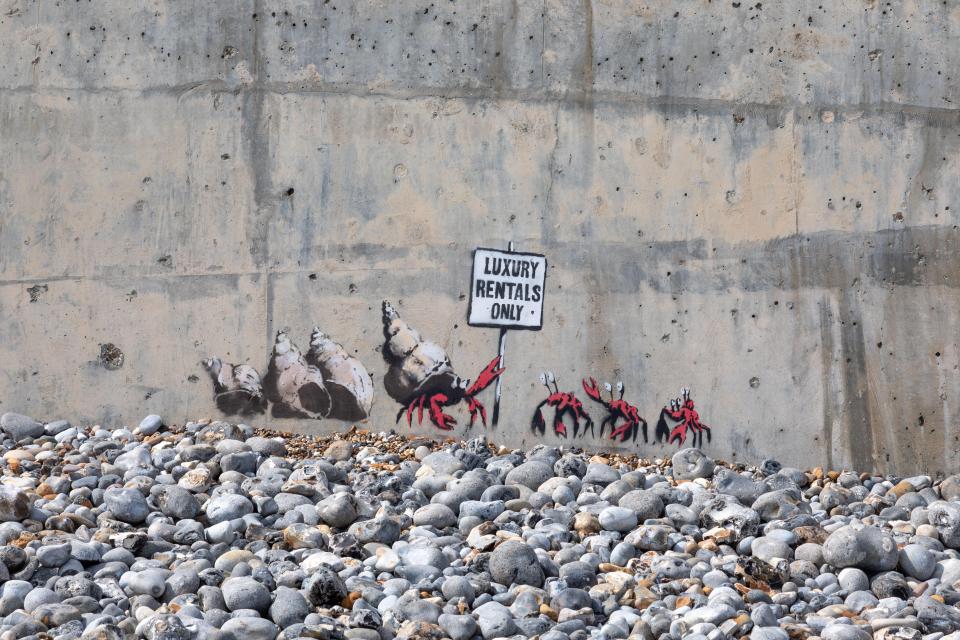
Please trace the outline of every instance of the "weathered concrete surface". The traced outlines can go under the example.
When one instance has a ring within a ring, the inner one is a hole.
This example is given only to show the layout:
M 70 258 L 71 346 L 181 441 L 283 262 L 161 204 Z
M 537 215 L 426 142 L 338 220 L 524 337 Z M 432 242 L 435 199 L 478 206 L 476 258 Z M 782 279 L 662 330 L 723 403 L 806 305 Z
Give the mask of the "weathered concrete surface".
M 153 411 L 173 420 L 216 414 L 201 359 L 212 353 L 264 369 L 274 331 L 286 326 L 303 350 L 316 323 L 382 377 L 380 299 L 392 299 L 410 324 L 447 349 L 462 375 L 473 377 L 494 353 L 496 332 L 465 326 L 471 248 L 516 242 L 524 250 L 545 252 L 550 260 L 544 331 L 509 336 L 501 424 L 493 439 L 530 445 L 529 419 L 543 392 L 535 377 L 550 368 L 567 390 L 579 389 L 580 377 L 621 378 L 653 429 L 660 407 L 687 385 L 714 436 L 707 450 L 722 457 L 903 472 L 955 469 L 960 449 L 960 350 L 960 263 L 958 217 L 960 8 L 943 2 L 642 3 L 628 2 L 337 2 L 242 0 L 197 4 L 0 0 L 0 313 L 0 410 L 131 424 Z M 398 406 L 378 388 L 370 429 L 390 427 Z M 107 370 L 97 358 L 107 342 L 124 352 L 124 366 Z M 278 424 L 287 428 L 342 429 L 329 422 Z

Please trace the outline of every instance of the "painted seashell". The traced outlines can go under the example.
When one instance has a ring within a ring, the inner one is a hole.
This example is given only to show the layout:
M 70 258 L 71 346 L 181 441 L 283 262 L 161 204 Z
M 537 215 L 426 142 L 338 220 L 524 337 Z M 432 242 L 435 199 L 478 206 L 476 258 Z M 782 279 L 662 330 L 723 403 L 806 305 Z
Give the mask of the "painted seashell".
M 331 407 L 331 397 L 324 384 L 322 375 L 319 369 L 308 364 L 300 351 L 290 340 L 284 331 L 278 331 L 273 352 L 263 384 L 263 389 L 268 400 L 273 403 L 272 412 L 273 417 L 322 418 L 329 415 Z
M 319 328 L 314 328 L 311 338 L 310 348 L 306 356 L 307 364 L 316 367 L 320 372 L 331 401 L 329 417 L 342 420 L 362 420 L 369 416 L 373 404 L 374 394 L 372 378 L 360 361 L 346 352 L 344 348 L 321 332 Z
M 246 416 L 265 413 L 267 403 L 263 393 L 261 377 L 254 367 L 247 365 L 235 365 L 223 362 L 219 357 L 214 356 L 202 362 L 213 380 L 215 401 L 219 410 L 228 415 L 239 415 Z
M 456 377 L 450 360 L 443 348 L 435 343 L 423 340 L 418 332 L 407 324 L 389 302 L 383 301 L 383 324 L 385 340 L 383 355 L 390 366 L 384 378 L 384 386 L 391 398 L 402 403 L 418 392 L 424 391 L 428 387 L 436 386 L 443 387 L 442 379 L 449 386 L 450 381 Z

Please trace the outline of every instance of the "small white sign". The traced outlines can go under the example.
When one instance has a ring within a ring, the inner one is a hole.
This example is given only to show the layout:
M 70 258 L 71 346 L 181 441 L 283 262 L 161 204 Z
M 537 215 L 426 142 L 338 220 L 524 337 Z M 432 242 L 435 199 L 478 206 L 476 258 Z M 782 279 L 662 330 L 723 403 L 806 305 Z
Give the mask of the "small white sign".
M 546 269 L 546 259 L 544 255 L 477 248 L 474 255 L 468 325 L 475 326 L 538 330 L 542 328 L 542 317 Z

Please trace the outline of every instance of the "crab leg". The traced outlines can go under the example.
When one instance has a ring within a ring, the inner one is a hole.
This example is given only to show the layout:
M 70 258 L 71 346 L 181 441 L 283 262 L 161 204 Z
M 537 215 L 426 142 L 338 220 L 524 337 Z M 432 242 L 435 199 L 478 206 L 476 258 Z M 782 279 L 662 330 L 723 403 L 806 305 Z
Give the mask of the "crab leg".
M 681 446 L 684 444 L 686 436 L 687 426 L 688 426 L 686 422 L 683 422 L 671 431 L 668 442 L 672 443 L 675 439 L 678 440 L 678 444 Z
M 486 427 L 486 411 L 484 405 L 473 397 L 470 397 L 468 403 L 471 418 L 469 423 L 471 427 L 473 426 L 478 413 L 481 419 L 482 424 Z
M 610 440 L 615 440 L 619 437 L 622 443 L 628 439 L 630 433 L 630 429 L 635 427 L 636 425 L 633 421 L 627 420 L 626 422 L 612 430 L 610 436 Z
M 547 401 L 542 401 L 537 407 L 531 422 L 531 430 L 535 433 L 539 432 L 540 435 L 544 435 L 546 425 L 542 409 L 546 402 Z
M 443 412 L 442 407 L 449 399 L 444 393 L 438 393 L 431 396 L 429 403 L 429 411 L 432 422 L 439 428 L 445 430 L 452 430 L 454 425 L 456 424 L 456 420 L 451 416 Z

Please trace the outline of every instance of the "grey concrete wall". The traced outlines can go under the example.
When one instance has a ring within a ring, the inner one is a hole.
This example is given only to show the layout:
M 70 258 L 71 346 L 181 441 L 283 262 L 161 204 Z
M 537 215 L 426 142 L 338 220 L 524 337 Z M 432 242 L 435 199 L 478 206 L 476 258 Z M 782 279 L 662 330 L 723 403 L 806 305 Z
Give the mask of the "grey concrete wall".
M 960 437 L 959 196 L 960 6 L 932 0 L 762 3 L 696 0 L 686 2 L 233 0 L 214 2 L 0 0 L 0 404 L 0 409 L 116 425 L 155 411 L 171 421 L 217 415 L 200 359 L 212 354 L 265 369 L 274 332 L 285 326 L 303 350 L 316 323 L 363 361 L 379 386 L 368 429 L 391 427 L 398 405 L 382 392 L 380 300 L 393 299 L 407 321 L 446 349 L 458 371 L 472 378 L 494 353 L 497 331 L 465 326 L 471 249 L 514 241 L 524 250 L 546 253 L 550 264 L 543 331 L 509 335 L 501 423 L 491 438 L 517 446 L 540 440 L 528 431 L 534 405 L 545 395 L 536 374 L 550 368 L 570 390 L 585 376 L 622 381 L 652 428 L 660 408 L 682 386 L 692 387 L 698 410 L 714 432 L 707 451 L 726 458 L 901 472 L 956 470 Z M 342 430 L 343 422 L 263 419 L 252 422 L 289 429 Z M 98 356 L 105 343 L 123 352 L 123 366 L 107 369 Z M 626 448 L 659 455 L 673 448 L 641 443 Z

